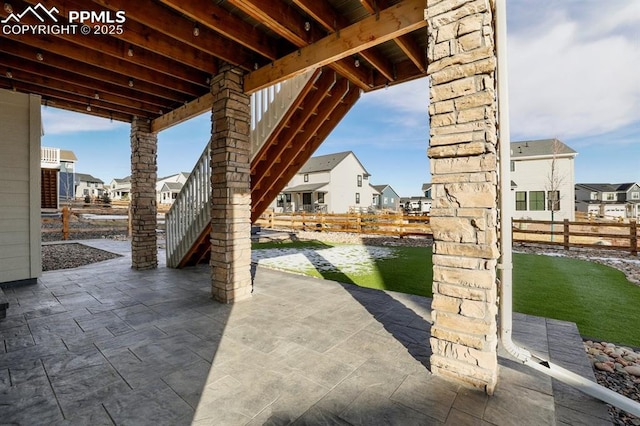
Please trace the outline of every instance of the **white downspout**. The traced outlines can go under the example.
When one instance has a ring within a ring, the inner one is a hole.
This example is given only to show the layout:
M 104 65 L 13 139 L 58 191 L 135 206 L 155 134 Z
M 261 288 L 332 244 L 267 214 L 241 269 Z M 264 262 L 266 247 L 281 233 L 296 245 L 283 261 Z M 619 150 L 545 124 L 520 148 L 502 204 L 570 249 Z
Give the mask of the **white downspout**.
M 500 274 L 500 339 L 504 348 L 513 356 L 524 364 L 576 388 L 587 394 L 606 402 L 636 416 L 640 416 L 640 403 L 636 402 L 570 371 L 538 356 L 515 344 L 512 339 L 512 243 L 511 212 L 510 144 L 507 59 L 506 0 L 496 0 L 496 29 L 498 101 L 500 185 L 500 242 L 501 259 L 498 267 Z

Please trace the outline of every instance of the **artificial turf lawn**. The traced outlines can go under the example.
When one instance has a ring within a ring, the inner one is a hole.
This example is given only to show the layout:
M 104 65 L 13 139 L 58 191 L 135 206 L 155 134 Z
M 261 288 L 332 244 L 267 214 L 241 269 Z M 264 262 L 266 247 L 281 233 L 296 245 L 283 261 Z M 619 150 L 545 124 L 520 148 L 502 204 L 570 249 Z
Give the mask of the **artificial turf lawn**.
M 640 347 L 640 331 L 637 327 L 637 321 L 640 316 L 640 287 L 629 282 L 621 271 L 603 265 L 569 258 L 526 254 L 514 254 L 513 284 L 513 307 L 516 312 L 574 322 L 582 335 L 617 343 Z M 397 257 L 375 261 L 374 273 L 357 275 L 338 272 L 298 271 L 309 275 L 371 288 L 382 289 L 431 297 L 432 265 L 430 248 L 392 247 L 398 253 Z M 275 248 L 327 248 L 334 245 L 320 242 L 295 241 L 286 243 L 264 243 L 254 244 L 253 249 Z

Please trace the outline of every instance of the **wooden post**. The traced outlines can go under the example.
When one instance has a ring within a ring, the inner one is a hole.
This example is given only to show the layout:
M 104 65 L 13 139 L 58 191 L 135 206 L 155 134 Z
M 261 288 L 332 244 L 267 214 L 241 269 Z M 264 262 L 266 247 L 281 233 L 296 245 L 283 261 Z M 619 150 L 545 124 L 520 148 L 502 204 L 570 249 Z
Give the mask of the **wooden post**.
M 306 221 L 305 223 L 306 212 L 304 209 L 301 213 L 302 229 L 304 231 L 306 231 Z
M 268 213 L 268 224 L 271 229 L 275 228 L 274 227 L 275 217 L 275 213 L 276 212 L 272 211 Z
M 635 220 L 630 220 L 630 250 L 631 254 L 637 256 L 638 254 L 638 250 L 637 221 Z
M 320 232 L 324 232 L 325 222 L 325 214 L 323 211 L 321 214 L 321 223 Z
M 564 235 L 564 248 L 565 250 L 569 250 L 570 246 L 570 240 L 569 225 L 569 221 L 568 219 L 564 219 L 564 227 L 563 231 Z
M 356 215 L 356 228 L 358 233 L 362 233 L 361 214 L 359 210 Z
M 65 206 L 62 210 L 62 234 L 63 240 L 68 240 L 69 238 L 69 225 L 70 213 L 69 208 Z

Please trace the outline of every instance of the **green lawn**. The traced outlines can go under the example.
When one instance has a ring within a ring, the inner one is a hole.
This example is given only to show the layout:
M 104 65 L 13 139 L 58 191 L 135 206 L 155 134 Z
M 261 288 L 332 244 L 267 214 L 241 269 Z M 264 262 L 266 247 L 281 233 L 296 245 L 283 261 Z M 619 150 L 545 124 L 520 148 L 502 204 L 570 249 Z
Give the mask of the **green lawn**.
M 635 324 L 640 316 L 640 288 L 627 280 L 622 272 L 612 268 L 594 263 L 567 258 L 522 254 L 514 254 L 514 281 L 514 311 L 534 315 L 575 322 L 582 335 L 627 345 L 640 346 L 640 331 Z M 310 275 L 371 288 L 383 289 L 431 297 L 432 264 L 431 248 L 394 247 L 397 257 L 375 261 L 373 272 L 365 274 L 352 274 L 314 270 L 296 271 Z M 262 243 L 252 245 L 255 250 L 270 248 L 326 248 L 336 245 L 317 242 L 298 241 L 285 243 Z

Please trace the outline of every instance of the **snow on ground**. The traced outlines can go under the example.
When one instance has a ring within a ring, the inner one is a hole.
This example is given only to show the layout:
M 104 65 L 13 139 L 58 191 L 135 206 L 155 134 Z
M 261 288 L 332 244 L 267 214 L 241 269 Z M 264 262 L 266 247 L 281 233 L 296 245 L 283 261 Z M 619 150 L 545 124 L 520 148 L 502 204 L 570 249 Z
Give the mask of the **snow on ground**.
M 357 275 L 370 273 L 374 271 L 376 260 L 394 258 L 398 256 L 394 248 L 356 245 L 347 245 L 320 249 L 308 248 L 279 248 L 252 250 L 252 261 L 268 267 L 302 272 L 314 269 L 320 272 L 338 272 Z

